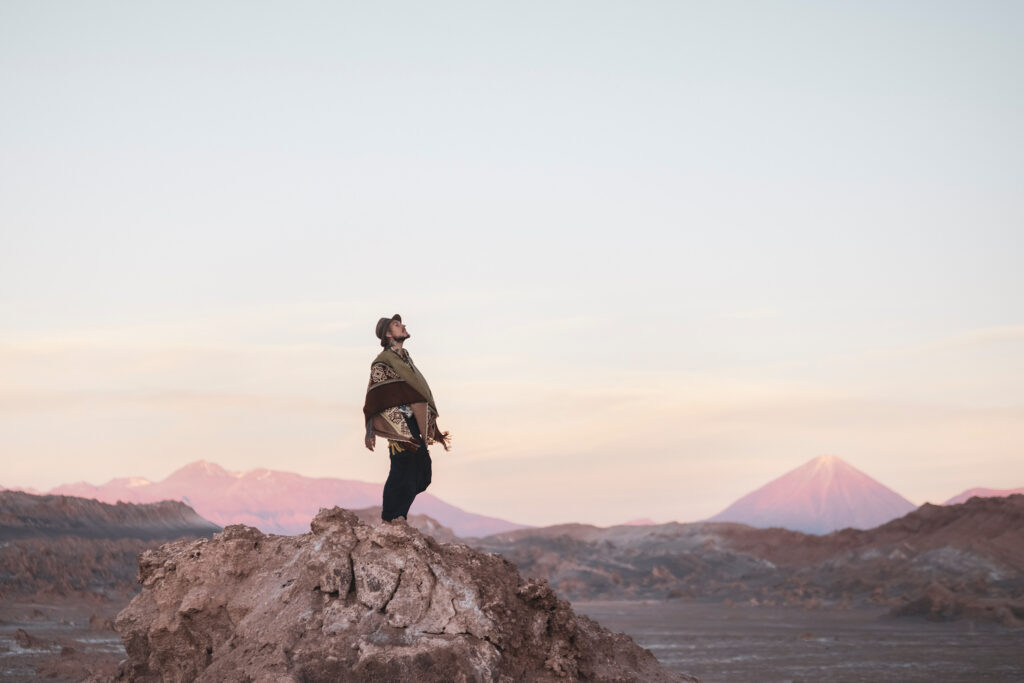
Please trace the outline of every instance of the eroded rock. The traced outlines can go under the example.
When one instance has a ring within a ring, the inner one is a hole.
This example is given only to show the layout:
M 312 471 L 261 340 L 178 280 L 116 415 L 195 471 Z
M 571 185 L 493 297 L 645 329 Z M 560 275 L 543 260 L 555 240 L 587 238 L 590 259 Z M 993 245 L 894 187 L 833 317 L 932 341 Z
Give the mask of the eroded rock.
M 578 615 L 543 582 L 522 579 L 512 564 L 499 555 L 481 553 L 463 545 L 446 545 L 404 524 L 364 525 L 347 509 L 322 510 L 311 524 L 311 532 L 300 536 L 265 535 L 251 527 L 232 525 L 210 540 L 178 541 L 140 555 L 139 579 L 144 589 L 115 620 L 130 658 L 120 678 L 141 681 L 186 680 L 377 681 L 398 680 L 435 681 L 674 681 L 697 680 L 662 669 L 653 655 L 622 634 L 613 634 L 585 616 Z

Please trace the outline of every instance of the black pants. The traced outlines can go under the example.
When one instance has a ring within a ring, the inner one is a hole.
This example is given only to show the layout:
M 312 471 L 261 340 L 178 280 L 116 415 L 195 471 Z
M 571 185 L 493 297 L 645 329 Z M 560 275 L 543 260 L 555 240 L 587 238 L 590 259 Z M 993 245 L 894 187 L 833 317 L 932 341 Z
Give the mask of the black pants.
M 409 509 L 417 494 L 425 491 L 431 481 L 431 460 L 424 440 L 421 436 L 414 416 L 405 419 L 414 437 L 422 442 L 418 449 L 408 448 L 400 452 L 390 454 L 390 471 L 383 490 L 382 520 L 389 521 L 401 516 L 407 517 Z

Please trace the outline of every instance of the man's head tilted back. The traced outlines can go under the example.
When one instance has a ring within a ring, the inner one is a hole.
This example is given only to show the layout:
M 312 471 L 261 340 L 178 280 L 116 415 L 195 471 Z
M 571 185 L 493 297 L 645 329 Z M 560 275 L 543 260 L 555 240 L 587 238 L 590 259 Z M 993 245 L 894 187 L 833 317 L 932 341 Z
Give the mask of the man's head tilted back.
M 376 326 L 375 333 L 383 348 L 387 348 L 395 341 L 403 341 L 409 338 L 410 336 L 399 314 L 395 314 L 389 318 L 380 318 Z

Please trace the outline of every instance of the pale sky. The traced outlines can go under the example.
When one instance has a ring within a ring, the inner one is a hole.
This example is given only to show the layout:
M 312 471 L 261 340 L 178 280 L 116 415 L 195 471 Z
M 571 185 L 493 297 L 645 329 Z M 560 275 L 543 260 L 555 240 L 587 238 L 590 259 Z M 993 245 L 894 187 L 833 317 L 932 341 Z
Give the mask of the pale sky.
M 0 17 L 0 485 L 37 487 L 131 475 L 158 479 L 199 458 L 239 471 L 258 467 L 378 482 L 387 477 L 387 450 L 365 451 L 361 411 L 377 318 L 401 312 L 413 337 L 406 345 L 431 384 L 454 451 L 434 448 L 434 494 L 465 509 L 527 523 L 696 520 L 715 514 L 738 497 L 818 455 L 835 454 L 917 503 L 942 501 L 969 487 L 1024 487 L 1024 8 L 1020 2 L 555 2 L 481 3 L 48 2 L 3 0 Z

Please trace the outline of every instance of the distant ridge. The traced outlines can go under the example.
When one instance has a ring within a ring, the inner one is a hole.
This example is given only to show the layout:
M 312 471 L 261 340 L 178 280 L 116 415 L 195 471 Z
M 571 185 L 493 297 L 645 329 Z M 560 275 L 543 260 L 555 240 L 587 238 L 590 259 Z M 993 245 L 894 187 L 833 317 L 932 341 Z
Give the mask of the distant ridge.
M 975 487 L 967 490 L 945 501 L 944 505 L 951 505 L 965 502 L 973 497 L 1006 497 L 1015 494 L 1024 494 L 1024 487 L 1012 489 L 998 489 L 979 487 Z
M 115 478 L 99 486 L 83 482 L 61 485 L 49 493 L 87 497 L 110 503 L 119 501 L 145 503 L 166 500 L 182 500 L 204 517 L 222 526 L 239 523 L 257 527 L 265 533 L 293 535 L 307 532 L 310 521 L 321 507 L 341 506 L 352 510 L 381 504 L 382 484 L 332 478 L 312 478 L 289 472 L 261 469 L 239 472 L 229 471 L 215 463 L 200 460 L 187 464 L 157 483 L 138 477 Z M 428 515 L 461 537 L 483 536 L 526 527 L 503 519 L 471 513 L 449 504 L 428 493 L 417 495 L 410 513 Z
M 0 491 L 0 540 L 32 538 L 53 538 L 71 536 L 79 538 L 116 540 L 127 538 L 145 540 L 161 539 L 166 540 L 182 537 L 211 536 L 221 528 L 198 515 L 193 509 L 179 501 L 164 501 L 145 504 L 120 503 L 113 505 L 92 499 L 60 495 L 39 495 L 10 490 Z
M 656 525 L 656 522 L 649 518 L 640 518 L 636 519 L 633 519 L 622 523 L 623 526 L 647 526 Z
M 926 504 L 899 518 L 868 530 L 847 529 L 824 535 L 806 534 L 782 528 L 756 528 L 743 524 L 705 522 L 603 527 L 581 524 L 564 524 L 520 530 L 469 541 L 476 549 L 498 553 L 515 563 L 522 574 L 544 580 L 571 600 L 660 600 L 676 598 L 770 605 L 792 605 L 814 609 L 829 605 L 886 605 L 897 615 L 917 615 L 939 620 L 968 619 L 996 621 L 1007 626 L 1024 626 L 1024 494 L 1004 497 L 976 498 L 962 504 L 945 506 Z
M 137 573 L 140 553 L 176 539 L 210 538 L 221 529 L 180 501 L 165 501 L 146 504 L 107 504 L 93 499 L 59 495 L 40 495 L 5 489 L 0 492 L 0 599 L 15 599 L 86 598 L 89 602 L 125 599 L 138 590 Z
M 760 528 L 777 527 L 814 534 L 822 534 L 845 528 L 866 529 L 875 527 L 913 511 L 917 507 L 908 500 L 835 456 L 825 455 L 814 459 L 744 496 L 707 521 L 737 522 Z

